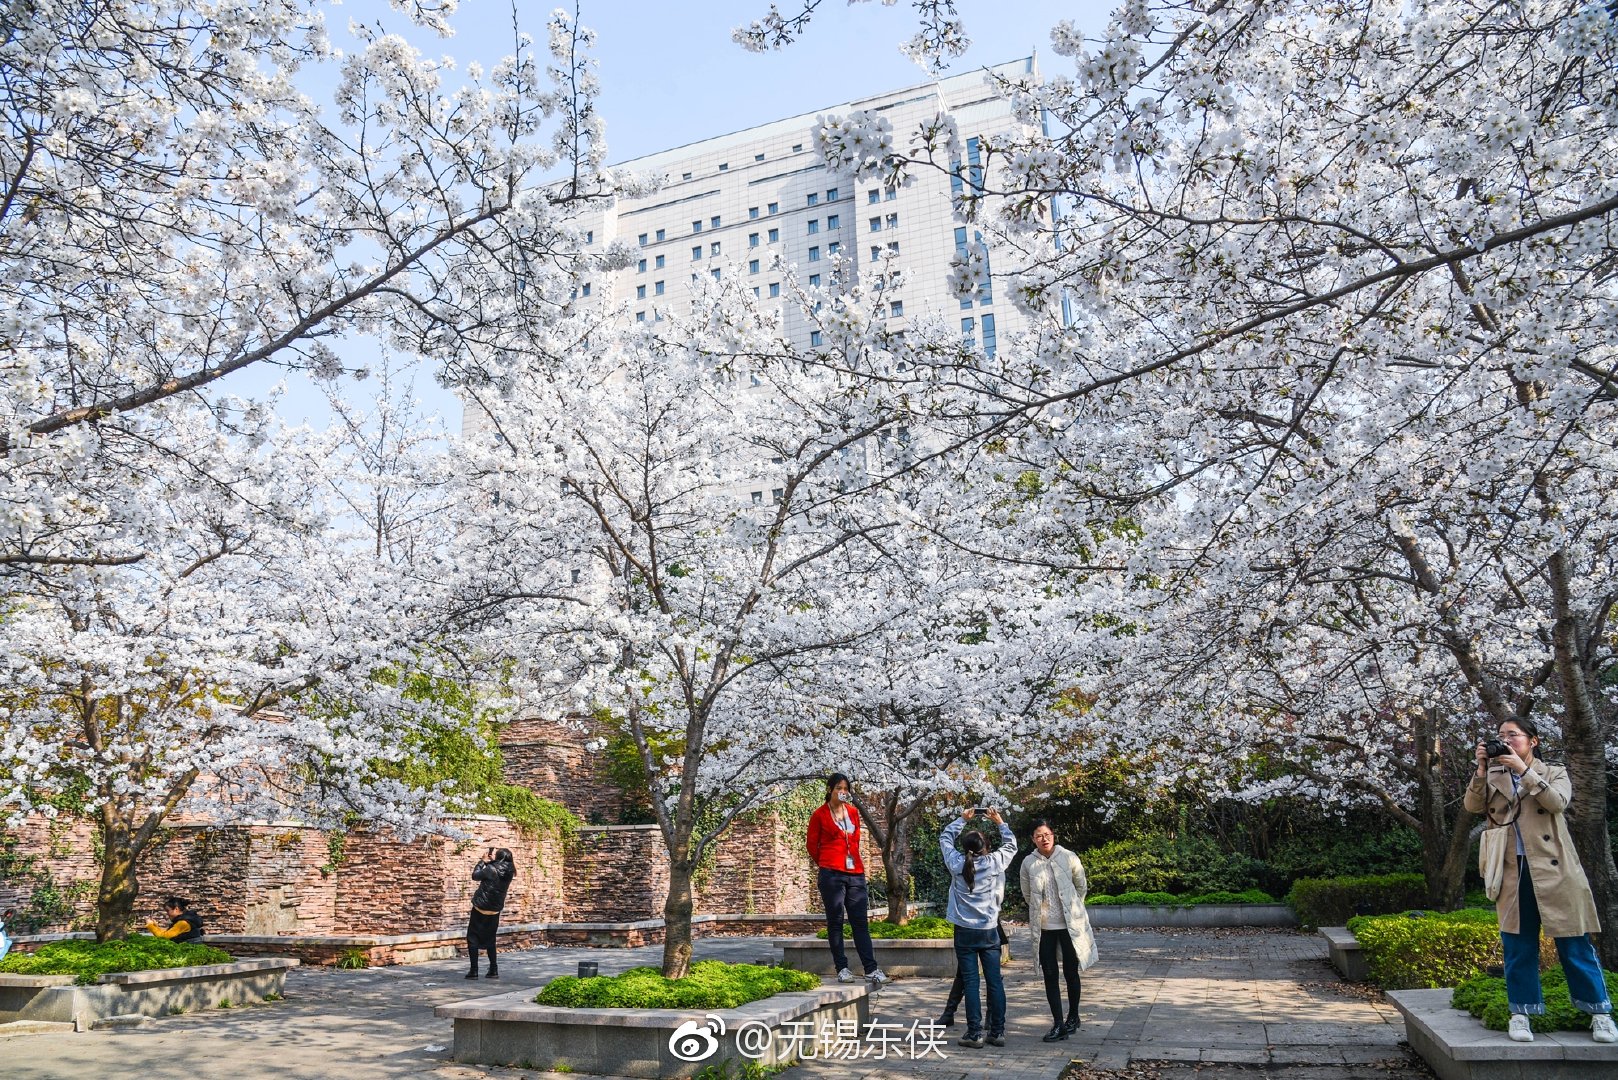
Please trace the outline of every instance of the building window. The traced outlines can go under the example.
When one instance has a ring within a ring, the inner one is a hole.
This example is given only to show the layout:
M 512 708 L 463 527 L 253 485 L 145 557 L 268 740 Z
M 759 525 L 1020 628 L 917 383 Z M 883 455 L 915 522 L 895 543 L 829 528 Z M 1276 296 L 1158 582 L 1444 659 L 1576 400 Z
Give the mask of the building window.
M 881 229 L 881 218 L 877 216 L 868 219 L 868 228 L 870 232 L 879 232 Z
M 894 241 L 887 244 L 887 250 L 895 255 L 899 255 L 900 247 L 898 241 Z
M 760 263 L 758 259 L 751 259 L 748 264 L 748 270 L 750 274 L 755 274 L 759 273 L 760 267 Z
M 717 241 L 711 243 L 710 248 L 710 257 L 718 257 L 721 253 L 721 242 Z
M 710 270 L 711 277 L 718 282 L 721 278 L 721 268 L 714 268 Z
M 593 243 L 593 230 L 587 230 L 585 240 L 586 244 L 589 244 Z
M 809 276 L 808 281 L 808 285 L 812 288 L 819 287 L 821 284 L 821 274 L 814 274 Z
M 803 148 L 803 144 L 799 143 L 800 144 L 794 144 L 792 148 L 792 152 L 797 153 L 802 152 Z
M 888 186 L 884 188 L 884 200 L 890 201 L 896 199 L 897 195 L 897 188 L 894 186 Z
M 748 242 L 749 248 L 755 248 L 759 246 L 760 242 L 760 233 L 749 233 Z
M 576 584 L 580 583 L 582 575 L 580 570 L 574 568 L 570 573 L 570 579 L 572 584 Z
M 647 291 L 647 287 L 643 284 L 636 287 L 636 298 L 639 300 L 645 300 Z
M 770 215 L 774 215 L 778 213 L 778 203 L 772 202 L 767 205 L 767 213 Z
M 973 306 L 973 300 L 969 297 L 960 299 L 960 310 L 970 310 Z
M 659 280 L 654 282 L 654 295 L 660 296 L 665 294 L 665 281 Z
M 769 284 L 768 289 L 768 293 L 771 298 L 779 297 L 780 293 L 780 285 L 777 281 Z
M 812 262 L 819 261 L 821 256 L 819 246 L 814 246 L 809 248 L 808 257 L 808 261 Z
M 828 254 L 834 256 L 840 253 L 840 242 L 834 241 L 828 245 Z
M 758 153 L 754 155 L 754 162 L 760 162 L 765 160 L 765 153 Z
M 710 229 L 719 229 L 721 226 L 721 216 L 713 216 L 710 220 Z
M 886 228 L 891 229 L 897 229 L 899 222 L 898 215 L 896 212 L 887 214 L 885 222 Z
M 827 226 L 828 231 L 832 230 L 836 230 L 840 228 L 840 215 L 829 215 L 827 219 Z
M 814 235 L 818 233 L 820 224 L 819 219 L 810 219 L 807 223 L 807 233 L 810 235 Z
M 819 196 L 817 192 L 810 192 L 807 196 L 807 206 L 814 206 L 818 204 Z
M 970 317 L 963 317 L 961 320 L 961 331 L 964 342 L 969 346 L 973 345 L 976 326 L 974 318 Z
M 763 491 L 752 491 L 750 494 L 752 504 L 756 506 L 763 504 Z
M 986 356 L 991 358 L 995 355 L 997 346 L 995 324 L 995 320 L 992 314 L 981 315 L 981 327 L 983 348 Z
M 781 504 L 784 500 L 784 488 L 779 487 L 771 489 L 771 498 L 772 504 Z
M 591 283 L 583 283 L 581 290 L 581 296 L 588 297 L 591 295 L 592 287 Z
M 682 180 L 687 181 L 691 180 L 693 175 L 690 171 L 682 173 Z
M 638 235 L 638 244 L 641 246 L 646 246 L 648 239 L 647 234 L 643 233 Z
M 642 258 L 638 260 L 637 267 L 637 272 L 642 273 L 646 272 L 648 264 L 647 259 Z
M 757 219 L 759 216 L 759 207 L 750 207 L 748 213 L 749 219 Z
M 826 200 L 829 202 L 836 202 L 839 196 L 839 189 L 833 188 L 826 191 Z
M 751 289 L 753 294 L 757 299 L 761 295 L 759 287 L 755 286 Z
M 644 322 L 646 318 L 646 313 L 643 311 L 638 311 L 635 316 L 635 322 Z
M 666 229 L 657 229 L 655 235 L 655 240 L 658 242 L 664 242 L 666 235 Z
M 904 314 L 903 302 L 899 300 L 890 301 L 889 308 L 890 316 L 897 317 Z
M 823 342 L 823 335 L 821 330 L 813 330 L 810 336 L 810 344 L 814 347 L 820 347 Z
M 692 222 L 692 233 L 700 233 L 703 227 L 701 220 L 696 220 Z
M 654 268 L 661 269 L 665 268 L 665 255 L 660 254 L 655 257 L 654 264 Z
M 702 249 L 701 245 L 692 246 L 692 261 L 699 261 L 702 257 Z
M 779 228 L 771 228 L 768 232 L 768 242 L 772 244 L 779 242 Z
M 728 163 L 721 163 L 717 170 L 721 172 L 728 171 L 729 167 Z
M 879 203 L 881 197 L 879 189 L 870 189 L 868 192 L 868 204 L 874 205 Z
M 870 261 L 874 263 L 881 261 L 881 249 L 880 245 L 874 245 L 869 248 L 870 254 Z

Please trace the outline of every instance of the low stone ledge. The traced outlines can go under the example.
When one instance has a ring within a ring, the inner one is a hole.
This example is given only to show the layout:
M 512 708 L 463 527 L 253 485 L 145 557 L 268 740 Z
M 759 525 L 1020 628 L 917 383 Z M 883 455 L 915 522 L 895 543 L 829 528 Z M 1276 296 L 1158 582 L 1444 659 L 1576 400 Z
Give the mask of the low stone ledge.
M 953 978 L 958 964 L 952 939 L 881 939 L 872 941 L 874 954 L 880 968 L 889 975 L 898 977 Z M 807 937 L 782 941 L 782 967 L 820 974 L 836 974 L 834 962 L 826 939 Z M 845 949 L 851 959 L 857 961 L 852 940 L 845 937 Z
M 296 959 L 280 958 L 102 975 L 94 985 L 75 985 L 72 976 L 13 976 L 26 982 L 0 985 L 0 1023 L 30 1021 L 73 1024 L 82 1029 L 110 1017 L 137 1015 L 150 1017 L 215 1008 L 226 1002 L 235 1005 L 260 1001 L 283 994 L 286 971 L 299 963 Z
M 1357 938 L 1345 927 L 1320 927 L 1319 934 L 1327 941 L 1330 961 L 1334 969 L 1345 979 L 1356 982 L 1370 982 L 1368 961 Z
M 0 974 L 0 989 L 9 988 L 39 988 L 72 985 L 77 979 L 71 975 Z
M 1187 906 L 1169 905 L 1102 905 L 1086 906 L 1092 926 L 1106 928 L 1129 927 L 1296 927 L 1297 919 L 1289 905 L 1277 904 L 1212 904 Z
M 1513 1043 L 1504 1032 L 1491 1031 L 1469 1013 L 1451 1008 L 1452 989 L 1390 991 L 1386 996 L 1403 1015 L 1407 1041 L 1442 1080 L 1604 1080 L 1618 1074 L 1618 1044 L 1595 1044 L 1587 1032 L 1536 1033 L 1533 1043 Z
M 785 1064 L 796 1056 L 795 1027 L 814 1032 L 831 1025 L 853 1023 L 863 1031 L 869 1022 L 869 987 L 832 985 L 804 992 L 778 994 L 735 1009 L 709 1011 L 637 1009 L 568 1009 L 534 1004 L 535 987 L 434 1008 L 435 1016 L 454 1021 L 454 1059 L 461 1063 L 506 1065 L 594 1074 L 642 1077 L 688 1077 L 708 1068 L 727 1069 L 727 1063 Z M 675 1054 L 676 1037 L 685 1024 L 684 1032 L 710 1032 L 712 1050 L 691 1060 Z M 770 1031 L 768 1044 L 754 1043 L 743 1054 L 736 1033 L 745 1027 L 758 1032 L 760 1025 Z

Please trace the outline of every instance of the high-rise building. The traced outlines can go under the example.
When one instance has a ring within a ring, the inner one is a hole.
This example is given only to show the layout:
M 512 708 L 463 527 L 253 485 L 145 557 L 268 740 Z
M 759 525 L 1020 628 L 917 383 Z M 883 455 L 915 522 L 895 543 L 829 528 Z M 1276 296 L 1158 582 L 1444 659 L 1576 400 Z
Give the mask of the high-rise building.
M 951 261 L 973 238 L 974 229 L 954 216 L 951 194 L 982 176 L 981 140 L 1012 132 L 1020 125 L 1002 94 L 978 71 L 821 109 L 620 163 L 618 168 L 667 178 L 660 190 L 643 197 L 623 197 L 582 221 L 595 248 L 626 238 L 638 251 L 629 268 L 580 286 L 599 303 L 623 304 L 635 321 L 650 321 L 691 301 L 696 281 L 735 274 L 763 301 L 783 295 L 784 268 L 793 268 L 801 284 L 830 286 L 835 265 L 858 277 L 890 269 L 905 271 L 905 285 L 882 296 L 882 315 L 896 332 L 923 314 L 958 322 L 963 337 L 993 354 L 1001 337 L 1024 328 L 1023 316 L 992 285 L 970 299 L 953 296 L 947 283 Z M 857 183 L 851 171 L 829 169 L 814 152 L 813 133 L 818 117 L 864 110 L 886 117 L 901 148 L 919 126 L 945 111 L 955 119 L 964 154 L 949 172 L 918 168 L 911 184 L 889 189 L 876 179 Z M 798 347 L 814 347 L 816 332 L 800 310 L 783 311 L 785 334 Z M 992 68 L 997 75 L 1013 78 L 1038 75 L 1034 57 Z M 998 270 L 991 248 L 990 273 Z

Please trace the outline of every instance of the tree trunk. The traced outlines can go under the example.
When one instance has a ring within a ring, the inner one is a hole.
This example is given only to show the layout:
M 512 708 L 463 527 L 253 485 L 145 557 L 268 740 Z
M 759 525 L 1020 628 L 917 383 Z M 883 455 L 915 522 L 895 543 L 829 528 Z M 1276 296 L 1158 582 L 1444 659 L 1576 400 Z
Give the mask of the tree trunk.
M 890 842 L 883 854 L 884 868 L 887 891 L 888 921 L 903 926 L 909 920 L 908 898 L 910 883 L 910 869 L 913 857 L 910 845 L 910 839 L 913 817 L 907 813 L 890 822 L 888 833 Z
M 101 878 L 97 899 L 96 941 L 101 942 L 124 938 L 128 933 L 139 889 L 136 873 L 136 860 L 139 854 L 128 827 L 123 823 L 104 823 L 101 828 L 104 851 Z
M 669 876 L 669 888 L 663 911 L 665 925 L 662 973 L 669 978 L 682 978 L 688 974 L 692 952 L 692 932 L 693 900 L 692 881 L 694 866 L 688 859 L 671 860 Z
M 1440 733 L 1441 724 L 1429 709 L 1413 712 L 1413 733 L 1416 750 L 1416 814 L 1419 824 L 1427 907 L 1437 911 L 1454 911 L 1462 905 L 1464 898 L 1464 876 L 1471 845 L 1470 827 L 1473 815 L 1464 810 L 1458 791 L 1452 796 L 1445 774 L 1446 747 Z

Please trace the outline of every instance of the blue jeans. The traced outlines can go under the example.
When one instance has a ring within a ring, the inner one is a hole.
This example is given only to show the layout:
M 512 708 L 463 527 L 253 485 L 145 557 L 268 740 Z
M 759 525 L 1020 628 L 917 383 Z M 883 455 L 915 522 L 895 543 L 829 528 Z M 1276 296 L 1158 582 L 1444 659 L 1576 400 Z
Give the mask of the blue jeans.
M 994 927 L 980 930 L 955 926 L 953 933 L 958 972 L 964 980 L 967 1031 L 968 1037 L 983 1034 L 983 1015 L 979 981 L 979 962 L 988 988 L 988 1033 L 998 1035 L 1004 1031 L 1006 1016 L 1006 996 L 1000 968 L 1000 944 L 998 932 Z
M 1518 903 L 1519 933 L 1501 932 L 1509 1011 L 1514 1014 L 1541 1015 L 1546 1011 L 1539 975 L 1539 943 L 1541 920 L 1526 859 L 1519 857 Z M 1587 935 L 1554 939 L 1574 1007 L 1589 1014 L 1604 1014 L 1612 1011 L 1598 957 Z
M 827 939 L 838 971 L 848 967 L 843 932 L 845 912 L 852 931 L 857 951 L 867 976 L 878 969 L 868 925 L 868 892 L 866 878 L 861 874 L 837 872 L 823 867 L 818 870 L 817 886 L 822 899 L 827 921 Z

